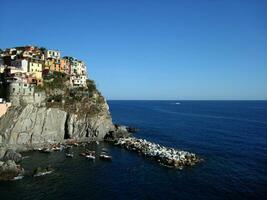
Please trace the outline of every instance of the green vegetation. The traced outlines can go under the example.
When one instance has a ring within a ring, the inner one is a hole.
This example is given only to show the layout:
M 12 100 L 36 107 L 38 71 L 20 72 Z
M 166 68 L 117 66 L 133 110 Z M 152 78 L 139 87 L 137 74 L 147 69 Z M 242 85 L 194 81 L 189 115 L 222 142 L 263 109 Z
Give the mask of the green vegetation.
M 87 79 L 89 80 L 86 80 L 87 87 L 89 92 L 92 93 L 97 91 L 95 83 L 93 80 Z
M 43 54 L 47 49 L 45 47 L 41 47 L 39 48 L 42 52 Z
M 63 73 L 57 72 L 53 72 L 53 74 L 50 74 L 44 77 L 44 83 L 43 88 L 46 89 L 52 90 L 57 88 L 59 89 L 63 89 L 65 87 L 65 83 L 68 79 L 69 81 L 69 76 Z

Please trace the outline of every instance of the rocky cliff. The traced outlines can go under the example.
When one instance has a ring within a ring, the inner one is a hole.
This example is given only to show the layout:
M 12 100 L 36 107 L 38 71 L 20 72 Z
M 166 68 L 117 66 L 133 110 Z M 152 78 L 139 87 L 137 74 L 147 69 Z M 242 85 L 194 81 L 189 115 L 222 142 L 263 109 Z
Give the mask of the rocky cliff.
M 42 95 L 46 95 L 42 102 L 25 102 L 25 97 L 23 100 L 18 96 L 11 97 L 14 103 L 8 110 L 6 114 L 0 118 L 0 147 L 5 148 L 11 148 L 21 150 L 25 150 L 41 146 L 45 144 L 62 142 L 66 139 L 73 139 L 85 141 L 90 140 L 103 140 L 106 134 L 112 132 L 114 128 L 108 106 L 104 98 L 96 88 L 93 82 L 88 80 L 88 88 L 76 88 L 70 89 L 67 84 L 63 82 L 62 87 L 54 87 L 37 88 Z
M 96 115 L 92 115 L 88 113 L 78 114 L 68 112 L 59 108 L 49 108 L 45 106 L 39 106 L 31 104 L 24 106 L 19 106 L 11 107 L 5 115 L 0 120 L 0 142 L 4 145 L 17 148 L 29 148 L 48 143 L 62 142 L 66 139 L 73 138 L 80 140 L 87 139 L 102 140 L 107 133 L 113 129 L 111 117 L 109 113 L 107 104 L 106 103 L 101 106 L 101 111 Z

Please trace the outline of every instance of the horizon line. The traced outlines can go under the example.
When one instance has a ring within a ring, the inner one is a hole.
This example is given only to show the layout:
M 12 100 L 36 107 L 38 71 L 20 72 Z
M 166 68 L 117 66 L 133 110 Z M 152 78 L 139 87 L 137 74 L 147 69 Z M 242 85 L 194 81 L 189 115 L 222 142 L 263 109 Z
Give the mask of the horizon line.
M 108 101 L 267 101 L 267 99 L 220 99 L 222 100 L 218 99 L 185 99 L 181 100 L 169 99 L 171 100 L 165 99 L 105 99 Z

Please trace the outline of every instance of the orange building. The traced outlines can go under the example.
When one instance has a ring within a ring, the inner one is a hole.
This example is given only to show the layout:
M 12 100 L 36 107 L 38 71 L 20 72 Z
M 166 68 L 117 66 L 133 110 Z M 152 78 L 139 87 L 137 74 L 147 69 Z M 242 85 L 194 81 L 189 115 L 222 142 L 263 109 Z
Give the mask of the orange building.
M 61 58 L 60 61 L 60 71 L 63 73 L 70 74 L 70 61 L 67 59 Z
M 60 61 L 59 59 L 49 58 L 45 60 L 44 69 L 49 69 L 47 70 L 61 72 Z

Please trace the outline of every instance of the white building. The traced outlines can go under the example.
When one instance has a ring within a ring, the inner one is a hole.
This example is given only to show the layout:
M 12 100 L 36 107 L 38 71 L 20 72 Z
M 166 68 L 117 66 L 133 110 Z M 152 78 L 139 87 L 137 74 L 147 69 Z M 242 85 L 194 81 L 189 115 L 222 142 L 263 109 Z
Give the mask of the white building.
M 60 51 L 54 50 L 46 50 L 45 53 L 45 58 L 52 58 L 59 59 L 60 57 Z
M 86 75 L 86 67 L 84 62 L 82 61 L 78 61 L 77 64 L 77 75 Z
M 11 66 L 13 66 L 17 68 L 22 70 L 23 72 L 27 72 L 28 68 L 28 61 L 25 59 L 17 59 L 12 61 L 11 62 Z
M 10 84 L 9 91 L 10 95 L 33 95 L 34 93 L 34 86 L 30 84 L 18 82 L 13 82 Z
M 70 82 L 73 87 L 86 87 L 86 83 L 87 77 L 84 75 L 77 75 L 75 76 L 71 76 L 70 78 Z

